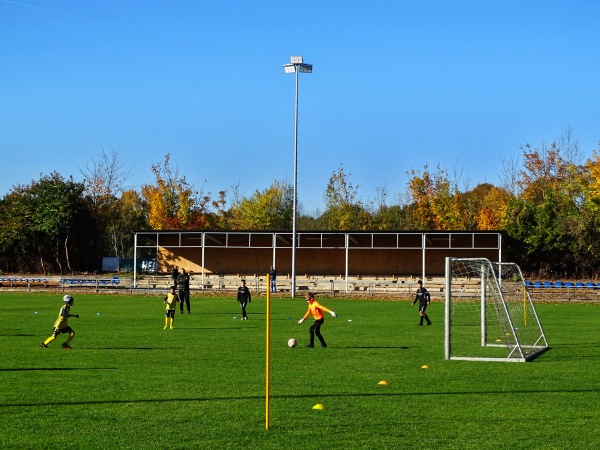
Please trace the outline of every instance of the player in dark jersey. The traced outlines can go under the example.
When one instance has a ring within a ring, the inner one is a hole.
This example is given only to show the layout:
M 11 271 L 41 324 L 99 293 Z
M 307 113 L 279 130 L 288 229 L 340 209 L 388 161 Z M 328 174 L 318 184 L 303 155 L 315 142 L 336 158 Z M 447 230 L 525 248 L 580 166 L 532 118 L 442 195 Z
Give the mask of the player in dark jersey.
M 419 309 L 420 319 L 419 326 L 423 326 L 423 321 L 425 318 L 427 325 L 431 325 L 432 323 L 429 318 L 425 311 L 427 307 L 430 303 L 431 298 L 429 293 L 426 288 L 424 288 L 421 280 L 419 280 L 418 283 L 419 288 L 417 289 L 415 298 L 412 304 L 414 305 L 418 300 L 419 304 Z

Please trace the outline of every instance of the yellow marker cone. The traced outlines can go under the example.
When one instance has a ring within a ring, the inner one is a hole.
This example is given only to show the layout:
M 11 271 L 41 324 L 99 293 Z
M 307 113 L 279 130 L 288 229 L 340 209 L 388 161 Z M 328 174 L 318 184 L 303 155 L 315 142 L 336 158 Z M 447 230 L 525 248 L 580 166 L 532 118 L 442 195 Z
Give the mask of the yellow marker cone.
M 501 339 L 497 339 L 496 342 L 502 342 Z
M 428 369 L 430 367 L 428 365 L 424 365 L 420 368 L 424 369 Z
M 317 404 L 313 406 L 312 409 L 317 410 L 324 410 L 324 406 L 321 404 Z
M 379 382 L 378 385 L 388 385 L 389 383 L 387 381 L 383 380 Z

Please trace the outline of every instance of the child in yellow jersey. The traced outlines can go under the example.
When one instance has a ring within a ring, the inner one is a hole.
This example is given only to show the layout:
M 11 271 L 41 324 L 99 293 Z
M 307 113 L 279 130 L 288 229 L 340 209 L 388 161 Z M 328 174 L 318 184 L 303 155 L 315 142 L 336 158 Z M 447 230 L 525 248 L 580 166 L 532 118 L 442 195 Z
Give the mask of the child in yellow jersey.
M 308 304 L 308 309 L 303 318 L 298 321 L 299 326 L 312 313 L 314 320 L 313 325 L 309 328 L 310 338 L 310 342 L 306 346 L 310 348 L 314 347 L 314 337 L 316 335 L 320 342 L 320 347 L 324 348 L 328 346 L 320 332 L 320 328 L 324 321 L 323 311 L 330 313 L 334 318 L 337 317 L 336 313 L 330 310 L 324 306 L 319 304 L 314 297 L 316 295 L 310 292 L 306 294 L 306 300 Z
M 73 329 L 68 324 L 68 318 L 71 317 L 79 318 L 79 314 L 71 314 L 70 309 L 74 302 L 74 298 L 70 295 L 66 295 L 62 298 L 65 304 L 60 310 L 59 315 L 54 325 L 54 329 L 52 335 L 41 344 L 41 347 L 46 349 L 50 343 L 56 339 L 59 334 L 66 333 L 70 334 L 62 345 L 63 349 L 70 350 L 71 348 L 69 344 L 74 337 L 75 333 Z
M 180 300 L 178 295 L 175 291 L 175 286 L 171 286 L 170 291 L 165 297 L 163 302 L 166 306 L 165 319 L 165 324 L 164 329 L 173 329 L 173 325 L 176 307 L 176 305 Z

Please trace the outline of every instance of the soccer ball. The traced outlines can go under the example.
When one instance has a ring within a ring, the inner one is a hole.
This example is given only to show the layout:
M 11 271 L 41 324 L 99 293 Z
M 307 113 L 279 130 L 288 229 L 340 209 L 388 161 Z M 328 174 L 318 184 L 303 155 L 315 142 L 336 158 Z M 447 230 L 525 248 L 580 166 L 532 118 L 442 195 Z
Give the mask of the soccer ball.
M 288 340 L 288 346 L 291 348 L 295 348 L 297 346 L 297 342 L 296 339 L 292 338 Z

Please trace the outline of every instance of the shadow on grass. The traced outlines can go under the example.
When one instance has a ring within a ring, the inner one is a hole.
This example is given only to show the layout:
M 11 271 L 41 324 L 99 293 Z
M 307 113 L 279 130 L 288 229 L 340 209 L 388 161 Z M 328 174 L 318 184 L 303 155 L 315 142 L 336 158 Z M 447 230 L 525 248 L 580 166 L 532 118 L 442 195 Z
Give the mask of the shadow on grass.
M 208 316 L 213 315 L 217 316 L 226 315 L 239 315 L 241 312 L 240 308 L 235 311 L 227 312 L 221 312 L 217 313 L 211 312 L 201 312 L 195 315 L 201 315 Z M 248 310 L 248 314 L 251 315 L 266 315 L 266 313 L 264 312 L 254 312 L 249 309 Z M 280 320 L 282 319 L 278 319 L 276 320 Z M 272 320 L 274 320 L 273 317 Z
M 412 347 L 404 346 L 337 346 L 334 348 L 355 349 L 401 349 L 406 350 L 411 348 Z
M 169 350 L 169 351 L 174 350 L 183 350 L 185 347 L 95 347 L 79 348 L 78 346 L 77 351 L 112 351 L 119 350 L 152 351 L 156 350 L 160 351 Z
M 374 397 L 427 397 L 431 396 L 494 395 L 499 395 L 503 396 L 508 395 L 539 394 L 543 395 L 552 394 L 577 393 L 599 393 L 600 389 L 567 389 L 563 390 L 551 389 L 541 390 L 513 390 L 491 391 L 467 391 L 461 392 L 457 391 L 447 392 L 415 392 L 393 393 L 386 392 L 372 393 L 347 393 L 317 394 L 285 395 L 271 395 L 269 399 L 302 399 L 306 398 L 313 399 L 316 397 L 323 398 L 351 398 Z M 60 406 L 98 405 L 103 404 L 141 404 L 145 403 L 196 402 L 232 401 L 249 400 L 265 400 L 265 395 L 247 395 L 249 396 L 214 397 L 192 398 L 172 398 L 168 399 L 162 398 L 149 399 L 121 400 L 116 399 L 72 402 L 16 403 L 0 403 L 0 407 L 36 407 L 47 406 L 51 407 Z M 95 369 L 82 369 L 85 370 L 97 370 Z
M 246 328 L 245 326 L 229 327 L 190 327 L 178 326 L 180 327 L 175 327 L 175 329 L 182 330 L 238 330 Z
M 29 337 L 36 336 L 38 335 L 32 334 L 13 333 L 6 334 L 0 333 L 0 336 L 9 337 Z
M 0 372 L 18 372 L 25 371 L 23 372 L 30 371 L 74 371 L 107 370 L 120 370 L 117 368 L 8 368 L 6 369 L 0 369 Z

